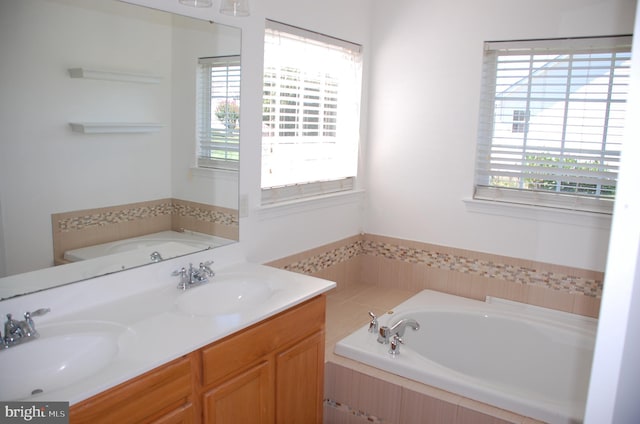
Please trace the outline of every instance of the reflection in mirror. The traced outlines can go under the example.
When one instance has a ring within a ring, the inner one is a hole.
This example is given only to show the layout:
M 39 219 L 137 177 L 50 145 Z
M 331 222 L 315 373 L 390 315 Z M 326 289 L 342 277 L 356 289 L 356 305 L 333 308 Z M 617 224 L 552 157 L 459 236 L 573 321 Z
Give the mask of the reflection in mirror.
M 238 240 L 238 182 L 240 35 L 239 29 L 112 0 L 25 0 L 0 3 L 0 89 L 2 96 L 0 122 L 0 299 L 6 298 L 223 245 Z M 205 57 L 207 63 L 226 64 L 218 66 L 204 80 L 201 63 Z

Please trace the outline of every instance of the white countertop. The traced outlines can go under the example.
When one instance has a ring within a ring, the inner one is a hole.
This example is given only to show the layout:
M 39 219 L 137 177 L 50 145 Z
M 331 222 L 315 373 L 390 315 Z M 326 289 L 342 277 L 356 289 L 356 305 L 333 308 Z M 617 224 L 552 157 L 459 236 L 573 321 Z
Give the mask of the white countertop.
M 263 320 L 334 288 L 333 282 L 256 264 L 238 263 L 216 269 L 216 276 L 203 285 L 183 291 L 176 288 L 178 278 L 169 276 L 178 263 L 176 259 L 169 264 L 158 264 L 154 268 L 157 279 L 140 270 L 124 273 L 117 279 L 96 279 L 0 302 L 0 314 L 13 313 L 16 318 L 26 312 L 49 306 L 51 313 L 34 319 L 42 339 L 27 342 L 33 347 L 46 338 L 48 329 L 107 323 L 123 330 L 117 335 L 117 354 L 107 365 L 93 374 L 68 386 L 29 397 L 29 400 L 39 401 L 46 400 L 68 401 L 74 404 L 161 365 Z M 270 295 L 265 299 L 240 312 L 205 315 L 196 315 L 180 310 L 178 300 L 183 296 L 210 291 L 218 282 L 231 281 L 240 276 L 269 285 Z M 11 364 L 24 372 L 24 379 L 33 379 L 33 386 L 38 387 L 38 375 L 29 375 L 30 364 Z M 4 352 L 21 347 L 17 346 L 0 352 L 0 361 Z

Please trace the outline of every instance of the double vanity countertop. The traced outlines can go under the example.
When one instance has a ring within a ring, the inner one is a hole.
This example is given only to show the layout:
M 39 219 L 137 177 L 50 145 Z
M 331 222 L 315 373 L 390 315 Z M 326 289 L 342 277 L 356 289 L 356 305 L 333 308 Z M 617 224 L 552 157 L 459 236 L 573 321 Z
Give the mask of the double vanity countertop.
M 0 360 L 14 370 L 3 376 L 0 400 L 66 401 L 74 404 L 184 355 L 241 330 L 334 288 L 334 282 L 261 265 L 241 262 L 215 269 L 216 274 L 209 282 L 183 291 L 177 288 L 178 278 L 170 276 L 177 262 L 154 265 L 152 272 L 144 268 L 130 271 L 115 278 L 99 278 L 0 302 L 2 317 L 11 312 L 15 319 L 22 319 L 23 312 L 46 308 L 52 309 L 48 314 L 34 319 L 40 338 L 0 351 Z

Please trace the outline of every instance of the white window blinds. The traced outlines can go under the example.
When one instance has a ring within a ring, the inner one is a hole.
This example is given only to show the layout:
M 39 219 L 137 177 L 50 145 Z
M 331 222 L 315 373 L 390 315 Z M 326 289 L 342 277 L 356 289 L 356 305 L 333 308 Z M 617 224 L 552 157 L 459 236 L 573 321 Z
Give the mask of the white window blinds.
M 202 167 L 226 169 L 238 169 L 239 153 L 240 113 L 240 56 L 226 56 L 223 57 L 200 58 L 198 70 L 198 107 L 197 128 L 198 152 L 198 166 Z
M 263 98 L 262 171 L 263 203 L 268 203 L 351 188 L 357 170 L 360 117 L 361 59 L 359 46 L 351 43 L 274 22 L 268 20 L 265 35 Z
M 475 198 L 607 213 L 611 212 L 614 197 L 623 132 L 629 76 L 631 36 L 499 42 L 485 42 L 483 86 L 476 165 Z

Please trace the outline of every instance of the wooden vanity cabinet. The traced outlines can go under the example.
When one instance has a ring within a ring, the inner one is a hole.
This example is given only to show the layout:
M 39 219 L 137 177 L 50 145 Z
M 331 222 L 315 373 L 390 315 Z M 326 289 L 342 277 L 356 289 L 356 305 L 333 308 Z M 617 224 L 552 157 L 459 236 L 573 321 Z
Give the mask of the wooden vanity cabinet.
M 232 423 L 321 423 L 324 367 L 324 342 L 325 296 L 322 295 L 202 348 L 197 351 L 71 407 L 70 423 L 126 423 L 149 422 L 166 424 L 187 423 L 227 424 Z

